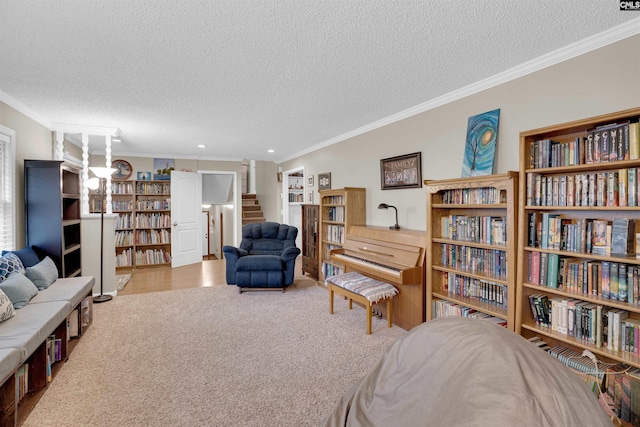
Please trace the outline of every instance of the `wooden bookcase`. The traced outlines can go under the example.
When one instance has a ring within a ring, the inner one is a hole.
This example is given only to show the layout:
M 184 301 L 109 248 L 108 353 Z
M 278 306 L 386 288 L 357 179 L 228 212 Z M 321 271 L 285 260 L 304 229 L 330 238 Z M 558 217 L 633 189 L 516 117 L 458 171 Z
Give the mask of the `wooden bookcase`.
M 80 192 L 80 171 L 59 161 L 53 160 L 24 160 L 25 194 L 25 225 L 26 245 L 34 247 L 48 254 L 57 266 L 60 277 L 73 277 L 81 274 Z
M 635 251 L 640 250 L 635 239 L 635 229 L 630 233 L 634 239 L 630 255 L 612 255 L 607 248 L 606 234 L 603 247 L 593 230 L 612 224 L 615 219 L 625 218 L 640 221 L 637 175 L 640 170 L 638 147 L 626 146 L 622 137 L 622 144 L 610 144 L 622 130 L 623 137 L 629 127 L 627 121 L 638 122 L 640 108 L 628 110 L 520 133 L 520 182 L 518 266 L 518 295 L 516 318 L 516 331 L 526 337 L 539 336 L 550 345 L 561 345 L 580 351 L 587 349 L 605 361 L 622 362 L 640 368 L 640 357 L 632 352 L 608 348 L 600 342 L 607 341 L 603 321 L 608 322 L 611 315 L 605 313 L 620 310 L 631 319 L 640 319 L 640 309 L 637 283 L 627 283 L 628 293 L 613 292 L 607 297 L 603 283 L 609 283 L 613 291 L 613 283 L 605 276 L 621 278 L 620 271 L 637 271 L 640 267 L 640 258 L 636 258 Z M 550 308 L 557 314 L 550 323 L 543 314 Z M 576 324 L 576 312 L 588 322 Z M 607 157 L 603 155 L 602 144 L 607 139 Z M 615 132 L 608 125 L 616 123 Z M 628 301 L 630 293 L 634 295 L 633 301 Z
M 468 309 L 502 319 L 510 330 L 515 330 L 516 296 L 516 269 L 517 227 L 518 175 L 516 171 L 503 174 L 442 180 L 425 180 L 427 195 L 427 206 L 426 319 L 431 320 L 442 310 L 461 315 L 461 311 Z M 434 303 L 443 305 L 434 310 Z
M 115 235 L 116 269 L 122 269 L 164 265 L 169 265 L 171 261 L 171 214 L 170 181 L 151 181 L 140 180 L 136 181 L 112 181 L 112 207 L 113 213 L 118 214 L 115 225 Z M 100 212 L 101 204 L 96 194 L 92 193 L 90 206 L 91 212 Z
M 309 204 L 301 204 L 302 212 L 302 274 L 307 273 L 310 277 L 318 278 L 319 230 L 319 205 Z
M 320 282 L 324 284 L 325 277 L 344 273 L 344 266 L 330 259 L 330 251 L 342 247 L 345 237 L 352 225 L 366 225 L 366 188 L 345 187 L 341 189 L 319 190 L 320 202 L 320 244 L 319 264 Z

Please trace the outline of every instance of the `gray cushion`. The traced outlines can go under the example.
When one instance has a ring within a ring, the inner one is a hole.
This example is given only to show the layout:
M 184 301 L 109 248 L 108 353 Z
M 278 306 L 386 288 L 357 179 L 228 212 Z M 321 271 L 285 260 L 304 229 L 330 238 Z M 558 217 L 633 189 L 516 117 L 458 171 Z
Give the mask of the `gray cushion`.
M 56 266 L 52 260 L 47 256 L 42 261 L 35 265 L 26 269 L 26 275 L 36 286 L 38 290 L 43 290 L 49 287 L 58 277 L 58 271 Z
M 35 351 L 54 331 L 62 322 L 66 322 L 66 318 L 72 309 L 68 302 L 58 301 L 45 303 L 37 304 L 29 304 L 22 308 L 17 315 L 0 324 L 0 349 L 13 348 L 18 348 L 21 352 L 21 361 L 23 361 Z
M 4 383 L 15 371 L 19 367 L 21 363 L 21 352 L 14 348 L 8 348 L 6 349 L 0 349 L 0 383 Z
M 19 257 L 12 253 L 8 253 L 5 255 L 0 257 L 0 282 L 4 281 L 10 274 L 15 272 L 20 273 L 24 275 L 25 269 Z
M 32 283 L 30 279 L 23 275 L 18 273 L 13 273 L 0 283 L 0 288 L 9 298 L 13 304 L 14 308 L 19 309 L 27 305 L 32 298 L 38 294 L 38 288 Z
M 0 322 L 7 320 L 15 315 L 15 309 L 12 302 L 6 294 L 0 289 Z
M 95 279 L 91 276 L 78 276 L 71 278 L 58 278 L 55 283 L 48 288 L 39 292 L 31 301 L 30 304 L 35 304 L 56 301 L 68 301 L 72 307 L 77 306 L 84 297 L 90 293 L 94 285 Z

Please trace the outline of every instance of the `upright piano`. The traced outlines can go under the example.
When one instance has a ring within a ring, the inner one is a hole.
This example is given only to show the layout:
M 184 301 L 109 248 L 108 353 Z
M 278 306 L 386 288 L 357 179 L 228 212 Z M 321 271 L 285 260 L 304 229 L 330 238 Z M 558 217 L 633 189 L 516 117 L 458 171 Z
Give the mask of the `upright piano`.
M 331 251 L 330 256 L 333 261 L 343 265 L 345 272 L 356 271 L 364 275 L 393 284 L 399 291 L 397 296 L 393 300 L 393 323 L 402 328 L 408 330 L 424 322 L 425 318 L 425 273 L 424 268 L 426 241 L 426 232 L 406 229 L 394 230 L 384 227 L 364 226 L 351 226 L 345 238 L 344 245 L 340 248 Z M 374 308 L 386 317 L 384 303 Z

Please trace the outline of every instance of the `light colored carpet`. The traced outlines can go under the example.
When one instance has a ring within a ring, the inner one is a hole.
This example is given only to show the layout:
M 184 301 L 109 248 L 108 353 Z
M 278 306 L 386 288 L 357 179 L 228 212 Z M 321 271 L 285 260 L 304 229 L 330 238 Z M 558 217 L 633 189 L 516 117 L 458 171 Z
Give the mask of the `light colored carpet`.
M 213 287 L 121 296 L 108 303 L 94 305 L 94 321 L 23 426 L 312 426 L 317 426 L 348 388 L 370 370 L 389 346 L 406 332 L 396 326 L 388 329 L 384 319 L 373 318 L 373 335 L 366 335 L 365 310 L 359 307 L 349 311 L 345 299 L 336 298 L 335 315 L 328 314 L 328 292 L 303 278 L 285 292 L 256 292 L 239 294 L 235 286 L 219 285 Z
M 130 274 L 125 274 L 121 275 L 116 275 L 116 289 L 119 290 L 123 290 L 126 285 L 128 284 L 131 279 L 132 275 Z

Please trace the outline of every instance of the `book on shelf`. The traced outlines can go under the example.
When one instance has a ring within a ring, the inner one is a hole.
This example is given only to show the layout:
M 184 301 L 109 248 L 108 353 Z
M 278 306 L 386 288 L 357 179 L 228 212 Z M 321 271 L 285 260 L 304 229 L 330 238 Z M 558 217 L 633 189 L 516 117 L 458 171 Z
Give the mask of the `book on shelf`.
M 634 253 L 635 236 L 636 228 L 636 222 L 634 219 L 624 218 L 615 218 L 612 223 L 611 240 L 611 254 L 627 256 Z

